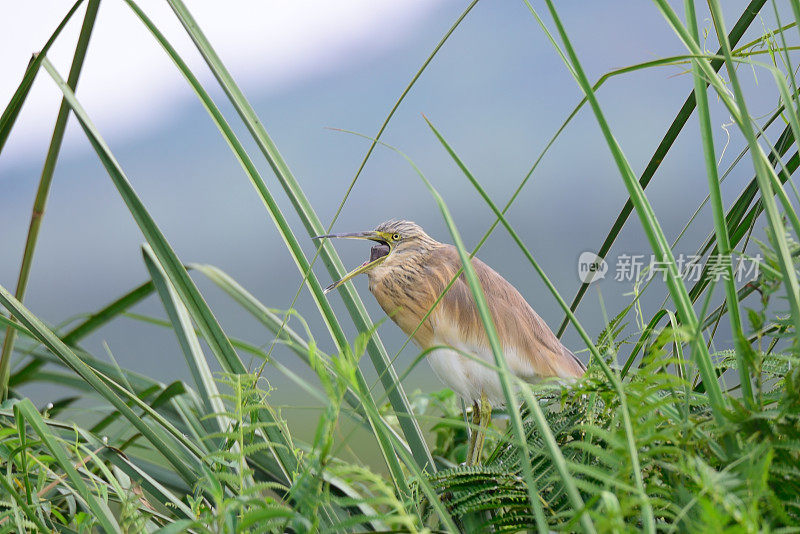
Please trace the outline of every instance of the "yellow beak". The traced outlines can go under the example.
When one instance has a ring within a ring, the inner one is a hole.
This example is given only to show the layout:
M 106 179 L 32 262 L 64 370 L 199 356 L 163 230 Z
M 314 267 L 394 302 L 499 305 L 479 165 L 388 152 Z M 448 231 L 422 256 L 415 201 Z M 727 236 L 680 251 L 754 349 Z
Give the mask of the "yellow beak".
M 370 231 L 365 232 L 345 233 L 323 235 L 314 237 L 311 239 L 339 238 L 358 239 L 375 241 L 389 247 L 389 251 L 391 251 L 391 241 L 379 232 Z M 326 294 L 340 286 L 357 275 L 366 272 L 386 259 L 388 252 L 372 260 L 372 254 L 369 261 L 365 262 L 345 275 L 344 277 L 325 288 L 324 293 Z

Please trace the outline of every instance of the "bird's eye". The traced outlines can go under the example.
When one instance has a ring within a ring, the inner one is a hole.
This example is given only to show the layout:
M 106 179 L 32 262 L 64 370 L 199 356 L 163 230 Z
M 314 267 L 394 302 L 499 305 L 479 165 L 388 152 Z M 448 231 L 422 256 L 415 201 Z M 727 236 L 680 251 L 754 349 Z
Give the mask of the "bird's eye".
M 396 233 L 392 235 L 392 240 L 397 241 L 399 241 L 401 238 L 400 234 Z

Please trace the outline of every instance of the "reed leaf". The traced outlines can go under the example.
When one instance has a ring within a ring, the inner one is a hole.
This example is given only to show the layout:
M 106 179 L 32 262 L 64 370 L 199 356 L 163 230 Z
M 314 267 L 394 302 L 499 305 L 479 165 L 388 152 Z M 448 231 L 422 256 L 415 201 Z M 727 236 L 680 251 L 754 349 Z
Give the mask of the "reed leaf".
M 50 145 L 46 157 L 33 206 L 30 222 L 16 287 L 15 297 L 23 302 L 26 290 L 42 220 L 44 214 L 56 163 L 60 152 L 69 113 L 69 107 L 63 98 L 55 123 Z M 74 91 L 77 86 L 99 6 L 99 0 L 89 0 L 68 76 L 67 85 Z M 7 399 L 10 364 L 17 332 L 9 327 L 6 331 L 0 353 L 0 398 Z M 2 118 L 0 119 L 0 132 L 3 128 Z M 0 140 L 0 152 L 4 141 Z M 14 119 L 8 119 L 12 124 Z
M 646 188 L 652 179 L 696 107 L 695 92 L 690 92 L 649 161 L 639 180 L 642 189 Z M 751 0 L 744 10 L 729 34 L 729 41 L 732 46 L 736 45 L 758 15 L 766 0 Z M 598 250 L 597 254 L 600 258 L 605 258 L 635 207 L 631 196 L 626 202 L 613 224 L 608 234 Z M 583 283 L 580 287 L 570 306 L 571 310 L 575 311 L 580 303 L 588 287 L 588 283 Z M 711 60 L 711 66 L 716 72 L 723 66 L 723 58 Z M 568 323 L 566 316 L 558 330 L 559 337 L 563 334 Z M 722 52 L 721 48 L 715 55 L 720 56 Z
M 149 245 L 145 245 L 142 250 L 145 264 L 168 315 L 180 345 L 201 400 L 206 415 L 222 413 L 225 409 L 218 388 L 191 322 L 189 314 L 170 282 L 163 268 L 158 261 Z M 225 420 L 220 417 L 214 417 L 214 431 L 220 431 L 228 425 Z
M 250 104 L 181 0 L 168 0 L 171 6 L 223 89 L 283 187 L 310 237 L 325 234 L 325 230 L 294 176 Z M 420 468 L 436 469 L 409 402 L 380 338 L 376 335 L 371 337 L 368 346 L 368 354 L 389 396 L 390 403 L 398 416 L 399 422 L 416 462 Z M 351 284 L 345 284 L 338 290 L 359 332 L 371 331 L 374 326 L 360 298 Z M 347 271 L 330 243 L 324 241 L 319 249 L 322 259 L 332 277 L 341 279 Z M 337 344 L 341 350 L 346 340 L 332 312 L 321 303 L 324 299 L 319 284 L 314 284 L 311 292 L 333 324 L 338 327 L 335 332 Z M 309 271 L 304 271 L 307 280 L 315 280 Z M 265 186 L 257 188 L 263 196 L 266 190 Z
M 25 399 L 14 405 L 15 417 L 28 423 L 46 446 L 68 478 L 78 494 L 99 523 L 108 532 L 116 532 L 121 529 L 108 504 L 99 500 L 96 495 L 92 492 L 77 471 L 62 445 L 45 425 L 41 416 L 29 399 Z
M 740 382 L 745 402 L 751 407 L 754 402 L 749 361 L 749 346 L 746 342 L 740 318 L 739 303 L 733 269 L 730 241 L 721 196 L 709 109 L 705 82 L 695 59 L 692 66 L 697 107 L 704 152 L 704 159 L 713 215 L 715 232 L 719 255 L 725 259 L 723 266 L 727 274 L 724 279 L 728 313 L 733 334 L 738 360 Z M 690 31 L 695 41 L 699 42 L 699 32 L 695 13 L 693 0 L 685 0 L 685 7 Z
M 226 371 L 234 373 L 247 374 L 245 368 L 207 304 L 175 253 L 138 197 L 118 163 L 68 86 L 64 82 L 46 58 L 43 65 L 61 90 L 79 122 L 137 224 L 153 250 L 164 270 L 215 356 Z M 273 453 L 286 481 L 290 480 L 297 467 L 297 460 L 294 456 L 290 445 L 285 438 L 273 425 L 265 430 L 268 440 L 276 445 L 273 449 Z M 274 416 L 266 409 L 260 415 L 264 421 L 274 422 Z

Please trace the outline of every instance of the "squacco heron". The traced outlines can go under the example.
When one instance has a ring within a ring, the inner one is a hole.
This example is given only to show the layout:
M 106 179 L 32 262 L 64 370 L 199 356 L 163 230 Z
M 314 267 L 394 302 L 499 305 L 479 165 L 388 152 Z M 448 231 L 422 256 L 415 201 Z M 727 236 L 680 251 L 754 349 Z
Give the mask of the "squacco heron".
M 425 321 L 419 323 L 462 265 L 455 246 L 438 242 L 429 236 L 415 223 L 403 220 L 392 220 L 383 223 L 372 231 L 324 235 L 316 238 L 349 238 L 375 241 L 368 260 L 326 289 L 327 293 L 359 274 L 367 273 L 369 288 L 381 307 L 422 350 L 436 347 L 426 357 L 438 378 L 473 406 L 473 424 L 478 430 L 470 432 L 467 464 L 479 463 L 486 429 L 491 419 L 491 406 L 504 406 L 505 398 L 497 372 L 493 367 L 494 359 L 483 325 L 469 288 L 463 277 L 459 277 Z M 519 378 L 531 383 L 550 377 L 568 381 L 582 376 L 586 367 L 562 344 L 542 319 L 511 284 L 483 262 L 476 258 L 472 262 L 482 287 L 501 342 L 508 368 Z M 487 361 L 488 367 L 475 360 Z

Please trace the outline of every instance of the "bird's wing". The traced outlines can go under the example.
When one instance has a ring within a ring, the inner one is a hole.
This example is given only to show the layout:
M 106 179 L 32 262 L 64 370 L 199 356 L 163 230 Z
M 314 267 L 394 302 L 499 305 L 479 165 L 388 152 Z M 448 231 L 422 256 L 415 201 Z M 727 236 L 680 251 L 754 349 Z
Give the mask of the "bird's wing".
M 475 257 L 473 265 L 486 297 L 510 370 L 523 379 L 533 381 L 546 377 L 572 378 L 584 375 L 585 367 L 572 352 L 565 348 L 543 320 L 512 285 L 487 265 Z M 482 353 L 490 352 L 489 344 L 470 290 L 462 274 L 444 297 L 432 316 L 438 334 L 448 332 L 453 341 L 443 340 L 451 344 L 480 348 Z M 442 277 L 442 290 L 461 265 L 456 248 L 447 244 L 435 254 L 441 264 L 432 267 L 432 271 L 447 275 Z

